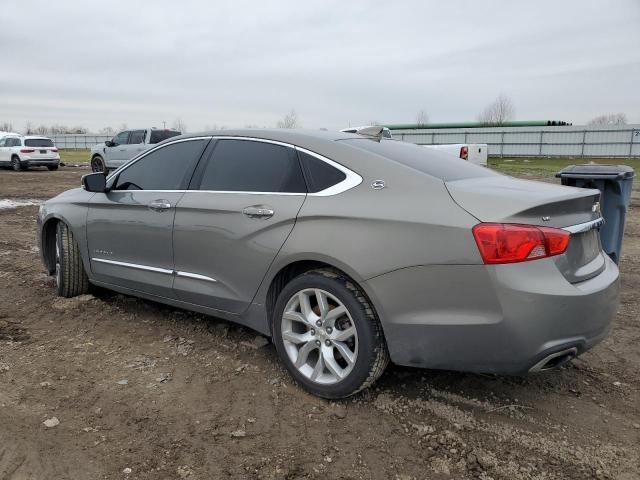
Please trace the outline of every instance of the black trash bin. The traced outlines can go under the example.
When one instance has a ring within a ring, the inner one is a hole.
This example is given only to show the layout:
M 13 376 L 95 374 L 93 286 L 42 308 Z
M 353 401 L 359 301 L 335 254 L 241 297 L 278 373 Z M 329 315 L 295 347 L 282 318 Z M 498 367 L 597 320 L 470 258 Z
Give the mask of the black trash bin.
M 631 167 L 623 165 L 608 165 L 585 164 L 581 165 L 570 165 L 555 175 L 560 178 L 563 185 L 586 188 L 596 188 L 600 190 L 600 207 L 605 223 L 600 230 L 600 237 L 604 251 L 611 257 L 614 262 L 618 263 L 621 253 L 621 248 L 624 230 L 626 212 L 630 202 L 634 172 Z

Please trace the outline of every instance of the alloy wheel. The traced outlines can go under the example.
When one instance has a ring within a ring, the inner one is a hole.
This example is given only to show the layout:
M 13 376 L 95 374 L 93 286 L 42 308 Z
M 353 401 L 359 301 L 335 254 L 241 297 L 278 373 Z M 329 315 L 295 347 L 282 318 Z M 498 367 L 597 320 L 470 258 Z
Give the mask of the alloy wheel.
M 349 312 L 342 302 L 325 290 L 313 288 L 300 291 L 291 297 L 284 310 L 281 322 L 282 338 L 286 352 L 294 367 L 305 377 L 318 384 L 329 385 L 342 381 L 351 373 L 357 360 L 358 344 L 357 330 Z
M 55 251 L 55 275 L 56 284 L 59 288 L 61 284 L 61 253 L 60 236 L 56 234 Z

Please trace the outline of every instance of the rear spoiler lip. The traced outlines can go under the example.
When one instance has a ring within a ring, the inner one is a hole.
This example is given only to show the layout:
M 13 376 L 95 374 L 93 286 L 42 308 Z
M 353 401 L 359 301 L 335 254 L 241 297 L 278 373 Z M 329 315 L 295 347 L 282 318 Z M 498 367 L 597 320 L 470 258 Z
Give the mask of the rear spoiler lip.
M 598 229 L 604 225 L 605 221 L 603 217 L 587 222 L 566 227 L 562 229 L 572 234 L 581 233 L 589 231 L 593 229 Z

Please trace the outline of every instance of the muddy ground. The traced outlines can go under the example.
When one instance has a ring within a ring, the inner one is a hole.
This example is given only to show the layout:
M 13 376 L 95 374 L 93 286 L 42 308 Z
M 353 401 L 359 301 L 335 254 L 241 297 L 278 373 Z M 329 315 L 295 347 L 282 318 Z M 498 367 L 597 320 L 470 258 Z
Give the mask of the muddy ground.
M 0 209 L 0 479 L 202 479 L 227 478 L 536 479 L 595 478 L 640 479 L 640 193 L 636 189 L 628 222 L 622 261 L 622 298 L 613 333 L 607 340 L 564 369 L 521 379 L 391 367 L 374 387 L 346 401 L 330 402 L 315 398 L 297 387 L 278 364 L 274 347 L 252 331 L 215 319 L 104 291 L 73 299 L 56 298 L 52 281 L 43 272 L 35 242 L 37 205 Z M 58 171 L 0 172 L 0 199 L 44 199 L 78 184 L 85 168 L 62 168 Z

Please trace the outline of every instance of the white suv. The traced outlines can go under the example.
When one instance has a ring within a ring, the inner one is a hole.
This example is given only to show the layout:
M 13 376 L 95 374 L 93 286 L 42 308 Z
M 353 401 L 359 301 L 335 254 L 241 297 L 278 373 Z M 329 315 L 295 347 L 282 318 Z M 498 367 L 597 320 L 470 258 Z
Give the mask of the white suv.
M 50 170 L 57 170 L 60 163 L 60 158 L 58 150 L 51 139 L 41 136 L 22 136 L 13 134 L 9 134 L 0 139 L 0 166 L 11 166 L 15 171 L 25 170 L 31 167 L 40 166 L 45 166 Z

